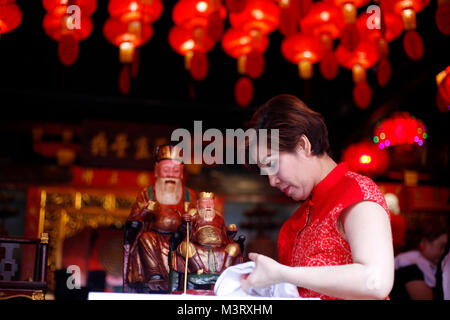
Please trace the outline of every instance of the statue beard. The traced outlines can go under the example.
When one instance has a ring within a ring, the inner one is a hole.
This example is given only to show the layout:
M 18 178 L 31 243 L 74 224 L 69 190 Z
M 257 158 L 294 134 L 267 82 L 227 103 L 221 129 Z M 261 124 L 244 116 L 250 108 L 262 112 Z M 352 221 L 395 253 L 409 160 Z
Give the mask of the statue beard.
M 157 178 L 155 185 L 155 192 L 156 200 L 160 203 L 166 205 L 174 205 L 179 203 L 182 198 L 182 191 L 183 193 L 182 183 L 181 179 L 177 178 Z
M 215 216 L 215 209 L 211 208 L 201 208 L 203 209 L 199 209 L 199 213 L 202 218 L 205 222 L 212 222 Z

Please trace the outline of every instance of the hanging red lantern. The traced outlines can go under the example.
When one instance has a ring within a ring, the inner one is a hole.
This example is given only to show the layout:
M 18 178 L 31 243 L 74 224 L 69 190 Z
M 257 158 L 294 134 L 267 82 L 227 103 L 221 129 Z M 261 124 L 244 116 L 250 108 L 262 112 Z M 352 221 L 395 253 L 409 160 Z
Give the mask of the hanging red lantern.
M 388 153 L 384 150 L 379 149 L 375 144 L 369 141 L 365 142 L 365 141 L 351 145 L 343 152 L 342 161 L 346 162 L 349 166 L 350 170 L 372 177 L 377 176 L 381 174 L 388 168 L 389 164 L 389 157 Z
M 408 31 L 407 31 L 403 38 L 403 45 L 405 52 L 410 59 L 416 61 L 421 59 L 423 55 L 424 49 L 424 45 L 421 36 L 414 30 L 410 30 Z
M 252 82 L 249 78 L 245 77 L 241 77 L 236 83 L 235 85 L 234 92 L 235 98 L 238 104 L 242 107 L 247 107 L 251 102 L 253 98 L 253 96 L 254 90 Z
M 263 36 L 259 41 L 254 41 L 254 40 L 250 33 L 239 29 L 230 28 L 224 35 L 222 39 L 222 47 L 225 53 L 238 60 L 238 72 L 242 75 L 247 74 L 253 78 L 258 78 L 263 72 L 265 63 L 263 54 L 268 46 L 268 40 L 267 36 Z
M 0 4 L 0 35 L 10 32 L 15 29 L 20 25 L 22 18 L 22 13 L 18 5 L 12 2 L 5 2 Z
M 365 109 L 370 105 L 372 97 L 372 91 L 370 87 L 366 81 L 363 81 L 356 83 L 354 87 L 352 92 L 353 98 L 354 101 L 357 106 L 362 109 Z
M 256 31 L 264 35 L 266 35 L 276 30 L 279 26 L 280 10 L 276 3 L 271 0 L 248 0 L 246 7 L 241 13 L 230 13 L 229 20 L 233 28 L 240 29 L 247 31 Z
M 222 23 L 227 14 L 225 6 L 219 4 L 219 2 L 211 0 L 208 1 L 204 0 L 182 0 L 177 2 L 172 11 L 172 18 L 175 24 L 183 27 L 186 29 L 194 29 L 200 27 L 204 28 L 206 30 L 210 29 L 215 41 L 219 40 L 217 36 L 213 34 L 217 31 L 212 27 L 208 27 L 211 22 L 217 27 L 218 23 L 218 18 Z M 223 26 L 219 27 L 223 30 Z
M 48 12 L 44 17 L 43 23 L 43 27 L 47 35 L 54 40 L 59 42 L 64 35 L 71 35 L 75 40 L 79 42 L 87 38 L 91 33 L 93 29 L 93 25 L 92 20 L 89 15 L 83 13 L 80 17 L 80 28 L 70 28 L 70 16 L 66 12 L 62 11 L 55 11 L 53 12 Z
M 436 99 L 437 105 L 440 111 L 443 112 L 448 112 L 450 108 L 450 66 L 444 70 L 437 75 L 436 78 L 436 83 L 438 87 Z
M 163 4 L 161 0 L 141 1 L 143 0 L 110 0 L 108 6 L 108 11 L 111 17 L 120 17 L 120 19 L 127 22 L 130 21 L 134 21 L 138 20 L 144 23 L 153 23 L 159 19 L 163 11 Z
M 325 79 L 330 80 L 335 79 L 339 71 L 339 65 L 336 57 L 333 51 L 329 51 L 324 53 L 320 59 L 319 64 L 319 69 L 322 75 Z
M 380 28 L 381 26 L 381 17 L 376 16 L 374 17 L 372 13 L 363 12 L 358 18 L 356 22 L 357 27 L 360 32 L 364 37 L 366 39 L 376 42 L 380 41 L 380 39 L 390 42 L 394 40 L 400 36 L 403 31 L 403 26 L 402 19 L 396 14 L 382 7 L 381 13 L 383 17 L 384 23 L 384 28 Z M 374 25 L 369 28 L 369 24 L 373 22 Z
M 426 127 L 422 121 L 413 117 L 408 112 L 397 112 L 389 118 L 384 120 L 377 125 L 374 131 L 374 136 L 373 141 L 377 144 L 380 149 L 382 149 L 399 145 L 413 145 L 422 146 L 428 137 L 428 135 Z
M 357 83 L 366 79 L 366 69 L 373 67 L 378 60 L 378 56 L 376 47 L 374 43 L 370 41 L 361 41 L 358 46 L 354 51 L 350 51 L 345 48 L 341 45 L 339 45 L 336 51 L 336 56 L 339 64 L 344 67 L 348 69 L 352 70 L 354 83 Z
M 313 74 L 313 64 L 319 61 L 320 56 L 320 52 L 318 40 L 314 36 L 298 33 L 287 38 L 283 40 L 281 50 L 284 57 L 290 62 L 298 65 L 299 71 L 299 76 L 303 79 L 310 79 Z
M 438 0 L 438 7 L 436 11 L 435 17 L 437 26 L 440 32 L 445 35 L 450 35 L 450 1 L 448 0 Z
M 301 29 L 303 33 L 310 34 L 320 39 L 321 49 L 328 51 L 333 49 L 333 40 L 339 38 L 344 27 L 344 22 L 342 12 L 335 6 L 331 4 L 323 2 L 314 2 L 312 5 L 307 16 L 300 20 Z
M 379 62 L 377 66 L 377 78 L 378 84 L 382 87 L 386 86 L 389 81 L 391 74 L 391 66 L 389 60 L 385 57 L 383 57 Z
M 193 79 L 199 81 L 203 80 L 206 76 L 208 72 L 209 68 L 209 62 L 207 57 L 205 53 L 198 51 L 193 51 L 193 54 L 190 60 L 190 73 Z
M 300 9 L 299 10 L 300 4 L 300 0 L 279 0 L 280 15 L 279 30 L 284 36 L 288 36 L 296 33 L 299 31 Z

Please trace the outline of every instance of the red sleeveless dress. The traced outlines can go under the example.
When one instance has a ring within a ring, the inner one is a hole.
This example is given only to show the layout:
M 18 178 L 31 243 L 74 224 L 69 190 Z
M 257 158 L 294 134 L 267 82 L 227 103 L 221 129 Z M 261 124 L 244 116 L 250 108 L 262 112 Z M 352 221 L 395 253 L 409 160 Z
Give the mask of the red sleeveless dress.
M 278 243 L 279 263 L 290 266 L 328 266 L 349 264 L 353 263 L 352 255 L 349 244 L 342 236 L 337 228 L 337 222 L 339 215 L 343 210 L 351 205 L 361 201 L 373 201 L 381 205 L 389 215 L 388 209 L 383 194 L 374 182 L 369 178 L 350 171 L 346 163 L 340 163 L 314 188 L 309 199 L 304 202 L 299 208 L 283 225 L 279 234 Z M 323 295 L 308 289 L 299 287 L 298 290 L 301 297 L 318 297 L 322 299 L 336 299 L 336 298 Z M 308 224 L 308 210 L 310 216 Z

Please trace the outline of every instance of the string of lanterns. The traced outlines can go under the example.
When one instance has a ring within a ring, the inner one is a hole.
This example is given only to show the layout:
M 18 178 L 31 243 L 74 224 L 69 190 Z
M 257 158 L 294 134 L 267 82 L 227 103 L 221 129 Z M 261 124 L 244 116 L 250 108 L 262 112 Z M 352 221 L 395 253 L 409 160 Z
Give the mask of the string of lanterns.
M 406 55 L 413 60 L 420 60 L 424 51 L 422 38 L 417 31 L 416 15 L 430 4 L 430 0 L 377 0 L 375 5 L 370 5 L 370 0 L 324 0 L 317 2 L 306 0 L 179 0 L 173 8 L 172 17 L 174 24 L 169 33 L 168 42 L 174 51 L 184 57 L 186 69 L 195 81 L 205 80 L 210 67 L 208 54 L 219 42 L 224 52 L 236 61 L 239 76 L 234 89 L 235 98 L 239 105 L 246 106 L 252 102 L 254 89 L 252 80 L 261 77 L 266 66 L 264 54 L 269 45 L 269 34 L 278 30 L 284 37 L 280 50 L 284 58 L 298 67 L 299 77 L 305 80 L 312 79 L 314 66 L 317 62 L 321 75 L 328 80 L 333 80 L 337 75 L 340 67 L 351 70 L 353 79 L 353 100 L 359 108 L 367 108 L 371 102 L 372 90 L 367 81 L 367 69 L 375 67 L 377 83 L 382 87 L 388 83 L 391 73 L 389 58 L 389 43 L 403 35 L 403 45 Z M 130 79 L 136 77 L 139 69 L 139 47 L 149 42 L 154 32 L 153 23 L 159 19 L 164 9 L 162 0 L 110 0 L 108 4 L 109 17 L 103 25 L 103 33 L 108 42 L 119 48 L 119 60 L 123 65 L 119 78 L 119 89 L 124 95 L 130 92 Z M 76 62 L 79 52 L 79 42 L 89 37 L 93 29 L 91 16 L 97 7 L 97 0 L 41 0 L 47 12 L 42 23 L 47 35 L 58 43 L 58 55 L 62 64 L 68 66 Z M 12 31 L 20 24 L 22 17 L 19 7 L 11 0 L 0 0 L 0 35 Z M 445 35 L 450 35 L 450 0 L 439 0 L 435 17 L 438 30 Z M 358 16 L 357 10 L 366 6 L 367 10 Z M 230 27 L 225 30 L 227 17 Z M 438 102 L 442 106 L 442 97 Z

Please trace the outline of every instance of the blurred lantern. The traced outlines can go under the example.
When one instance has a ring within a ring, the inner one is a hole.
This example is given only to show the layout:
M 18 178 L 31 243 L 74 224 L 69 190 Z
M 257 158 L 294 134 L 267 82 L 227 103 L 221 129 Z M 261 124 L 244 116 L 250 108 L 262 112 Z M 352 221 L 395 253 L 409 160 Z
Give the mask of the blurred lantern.
M 230 13 L 229 20 L 233 28 L 239 29 L 253 33 L 255 38 L 260 38 L 264 35 L 266 35 L 276 30 L 279 26 L 280 10 L 276 3 L 272 0 L 248 0 L 246 7 L 241 13 Z
M 401 15 L 403 21 L 403 25 L 406 32 L 403 39 L 403 44 L 405 52 L 411 60 L 419 60 L 423 55 L 423 42 L 419 34 L 415 30 L 417 26 L 416 13 L 424 9 L 429 4 L 431 0 L 384 0 L 384 4 L 396 13 Z
M 169 33 L 169 43 L 174 51 L 185 57 L 185 67 L 190 73 L 195 80 L 200 81 L 206 77 L 208 71 L 209 65 L 206 54 L 208 52 L 214 47 L 214 42 L 209 37 L 205 37 L 204 33 L 204 29 L 198 28 L 194 30 L 190 30 L 177 26 L 173 26 Z M 194 64 L 191 63 L 191 59 L 193 59 L 194 55 L 201 56 L 202 63 L 193 62 Z M 200 67 L 203 71 L 196 70 L 194 69 Z M 194 70 L 191 69 L 193 65 Z
M 12 2 L 6 1 L 2 1 L 4 2 L 0 2 L 0 35 L 10 32 L 15 29 L 20 25 L 22 18 L 22 13 L 18 5 Z
M 222 47 L 225 53 L 231 57 L 237 59 L 237 67 L 239 75 L 247 75 L 254 79 L 259 77 L 263 73 L 265 64 L 264 53 L 268 46 L 269 41 L 267 36 L 262 36 L 262 38 L 257 41 L 251 36 L 251 32 L 232 28 L 226 31 L 222 39 Z M 248 80 L 251 84 L 251 80 L 244 77 L 239 79 L 235 86 L 235 93 L 236 101 L 242 106 L 246 106 L 251 102 L 253 94 L 246 94 L 239 92 L 250 87 Z M 251 85 L 251 92 L 253 90 L 253 85 Z
M 282 35 L 287 36 L 297 33 L 299 31 L 298 26 L 299 28 L 300 12 L 300 0 L 279 0 L 278 3 L 280 10 L 280 15 L 279 30 Z
M 398 112 L 391 117 L 382 121 L 375 128 L 373 141 L 377 144 L 380 149 L 400 145 L 414 145 L 422 146 L 428 137 L 426 127 L 422 121 L 413 117 L 408 112 Z
M 339 67 L 335 56 L 333 52 L 333 40 L 337 39 L 341 34 L 344 24 L 342 13 L 337 7 L 331 4 L 323 2 L 315 2 L 311 7 L 308 13 L 300 22 L 302 32 L 306 34 L 310 34 L 319 39 L 321 55 L 319 66 L 321 73 L 326 79 L 331 80 L 335 78 L 338 72 Z
M 364 141 L 349 146 L 343 153 L 342 160 L 349 165 L 350 170 L 372 177 L 382 174 L 388 167 L 389 163 L 389 156 L 387 152 L 378 148 L 377 145 L 369 141 Z
M 225 53 L 233 58 L 237 59 L 238 70 L 239 74 L 243 75 L 247 74 L 253 78 L 258 78 L 263 72 L 265 63 L 263 54 L 268 46 L 268 39 L 266 35 L 262 37 L 261 41 L 254 42 L 250 32 L 232 28 L 226 31 L 222 39 L 222 47 Z
M 242 77 L 236 82 L 235 86 L 234 91 L 235 98 L 238 104 L 242 107 L 247 107 L 251 102 L 253 98 L 254 90 L 252 82 L 248 77 Z
M 362 108 L 366 108 L 369 106 L 371 99 L 371 91 L 366 80 L 366 69 L 371 68 L 378 60 L 378 56 L 375 44 L 368 40 L 360 41 L 357 48 L 353 51 L 346 50 L 343 45 L 339 45 L 336 51 L 336 56 L 339 64 L 348 69 L 352 70 L 353 81 L 355 85 L 353 92 L 354 100 L 358 107 Z
M 450 66 L 444 70 L 439 73 L 436 77 L 436 83 L 438 87 L 436 99 L 437 105 L 440 111 L 444 112 L 448 112 L 450 108 Z
M 190 73 L 194 80 L 200 81 L 204 79 L 208 72 L 209 64 L 206 53 L 210 51 L 221 37 L 224 26 L 224 21 L 226 17 L 226 9 L 219 0 L 210 0 L 206 1 L 194 0 L 181 0 L 173 7 L 172 18 L 175 24 L 171 29 L 169 33 L 169 43 L 176 52 L 185 57 L 185 67 Z M 192 62 L 194 55 L 196 60 Z
M 245 8 L 248 0 L 225 0 L 225 2 L 226 6 L 230 13 L 233 12 L 233 13 L 237 13 L 242 12 Z
M 345 24 L 344 28 L 342 32 L 341 41 L 341 45 L 345 47 L 347 50 L 352 51 L 356 48 L 360 40 L 360 36 L 355 24 L 357 15 L 357 8 L 367 4 L 370 0 L 325 0 L 325 2 L 330 3 L 335 5 L 339 8 L 341 8 L 343 17 Z
M 217 42 L 220 38 L 224 28 L 224 21 L 227 14 L 226 7 L 222 5 L 222 0 L 181 0 L 175 4 L 172 14 L 172 18 L 175 24 L 186 29 L 192 30 L 200 28 L 204 30 L 203 35 L 209 37 L 213 42 Z
M 444 34 L 445 35 L 450 35 L 450 0 L 438 0 L 438 7 L 435 16 L 437 26 L 440 32 Z
M 79 53 L 79 42 L 87 38 L 91 33 L 93 29 L 93 24 L 90 15 L 95 11 L 97 4 L 97 0 L 77 0 L 70 2 L 66 1 L 48 0 L 43 0 L 44 8 L 48 11 L 44 17 L 43 23 L 43 27 L 47 35 L 54 40 L 58 42 L 58 56 L 62 64 L 68 66 L 72 65 L 77 60 Z
M 313 64 L 319 60 L 320 56 L 320 51 L 319 46 L 318 39 L 310 35 L 298 33 L 287 37 L 284 41 L 283 39 L 281 50 L 283 55 L 288 61 L 297 65 L 299 72 L 299 76 L 303 79 L 310 79 L 313 75 Z
M 108 6 L 108 11 L 111 17 L 120 17 L 118 18 L 125 22 L 132 21 L 140 21 L 143 23 L 153 23 L 159 19 L 163 11 L 163 4 L 161 0 L 110 0 Z
M 377 68 L 377 81 L 380 86 L 385 86 L 389 81 L 391 73 L 391 67 L 388 59 L 389 51 L 388 43 L 400 36 L 403 30 L 403 25 L 400 17 L 382 6 L 380 11 L 381 16 L 374 15 L 366 12 L 361 14 L 357 20 L 356 24 L 360 34 L 364 36 L 364 38 L 375 43 L 377 48 L 378 54 L 380 58 Z

